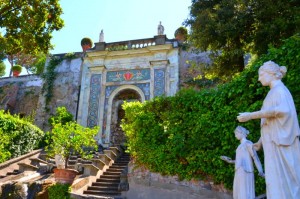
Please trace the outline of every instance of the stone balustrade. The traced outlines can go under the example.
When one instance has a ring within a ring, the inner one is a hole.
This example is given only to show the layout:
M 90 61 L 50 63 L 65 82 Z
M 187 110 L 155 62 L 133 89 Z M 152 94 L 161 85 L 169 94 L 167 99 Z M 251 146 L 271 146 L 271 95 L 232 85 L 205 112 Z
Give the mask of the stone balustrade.
M 138 49 L 147 47 L 151 46 L 160 45 L 168 43 L 177 42 L 176 40 L 172 39 L 170 40 L 166 38 L 166 35 L 158 35 L 151 38 L 149 38 L 134 40 L 123 41 L 117 42 L 108 43 L 102 42 L 95 43 L 95 47 L 89 50 L 104 51 L 114 51 L 123 50 Z

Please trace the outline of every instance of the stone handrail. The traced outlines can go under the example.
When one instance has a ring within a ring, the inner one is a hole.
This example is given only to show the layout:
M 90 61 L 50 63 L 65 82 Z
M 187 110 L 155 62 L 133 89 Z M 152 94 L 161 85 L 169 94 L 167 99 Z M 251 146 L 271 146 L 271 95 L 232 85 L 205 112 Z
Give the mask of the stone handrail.
M 16 158 L 14 158 L 5 162 L 1 164 L 0 165 L 0 169 L 2 169 L 6 167 L 10 166 L 10 165 L 23 160 L 35 155 L 41 152 L 44 149 L 38 149 L 24 155 L 20 156 Z

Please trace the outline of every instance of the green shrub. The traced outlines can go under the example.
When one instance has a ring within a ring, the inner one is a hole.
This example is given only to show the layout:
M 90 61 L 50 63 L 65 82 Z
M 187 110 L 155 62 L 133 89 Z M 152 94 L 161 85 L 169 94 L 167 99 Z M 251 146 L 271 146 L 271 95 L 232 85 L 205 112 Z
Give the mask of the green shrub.
M 82 46 L 85 45 L 90 45 L 92 48 L 93 43 L 91 39 L 87 37 L 86 37 L 81 40 L 81 44 Z
M 16 65 L 12 66 L 12 71 L 16 71 L 21 72 L 22 70 L 22 66 L 20 65 Z
M 294 98 L 297 111 L 300 112 L 300 89 L 299 85 L 300 79 L 300 37 L 297 35 L 288 39 L 281 48 L 270 48 L 269 53 L 254 61 L 250 66 L 237 76 L 229 83 L 221 85 L 216 88 L 204 89 L 199 92 L 192 90 L 182 90 L 173 97 L 159 97 L 142 104 L 138 102 L 130 103 L 124 103 L 125 117 L 122 122 L 122 127 L 128 138 L 128 149 L 138 165 L 146 167 L 152 171 L 167 175 L 176 175 L 183 179 L 208 179 L 212 180 L 216 183 L 222 183 L 228 188 L 232 188 L 234 173 L 234 166 L 227 164 L 218 157 L 225 155 L 235 158 L 235 151 L 240 142 L 236 139 L 233 132 L 237 125 L 242 125 L 250 131 L 248 139 L 256 142 L 260 136 L 260 120 L 252 120 L 246 123 L 239 123 L 236 118 L 239 112 L 243 112 L 260 110 L 263 101 L 269 89 L 261 85 L 258 81 L 258 69 L 265 61 L 272 60 L 281 65 L 285 65 L 288 69 L 287 76 L 282 80 L 290 90 Z M 263 178 L 256 177 L 256 190 L 258 194 L 265 192 L 265 183 Z M 260 159 L 263 160 L 263 153 L 259 152 Z
M 54 185 L 53 185 L 48 188 L 49 199 L 71 199 L 70 192 L 71 192 L 71 188 L 70 185 L 66 184 L 62 184 L 58 183 Z
M 28 153 L 34 149 L 38 148 L 40 142 L 43 138 L 44 132 L 29 122 L 21 119 L 16 115 L 11 115 L 8 113 L 4 113 L 4 111 L 0 111 L 0 128 L 2 131 L 1 142 L 2 147 L 3 145 L 4 147 L 0 154 L 4 153 L 6 157 L 1 161 L 5 161 L 8 156 L 6 155 L 11 154 L 12 158 Z M 6 141 L 8 137 L 8 142 Z M 1 150 L 1 145 L 0 149 Z
M 82 158 L 92 158 L 92 156 L 87 149 L 93 150 L 97 150 L 97 143 L 94 138 L 99 131 L 99 127 L 95 126 L 94 128 L 90 128 L 84 127 L 73 121 L 65 124 L 59 123 L 55 123 L 51 132 L 48 132 L 46 141 L 47 145 L 45 148 L 47 153 L 51 156 L 60 155 L 65 161 L 65 168 L 67 168 L 67 162 L 69 157 L 72 153 L 81 155 Z
M 9 143 L 9 136 L 5 134 L 4 134 L 2 129 L 0 129 L 0 163 L 1 163 L 10 158 L 11 154 L 6 148 L 5 145 L 6 147 Z
M 48 121 L 51 126 L 53 126 L 58 123 L 60 123 L 64 125 L 65 124 L 71 121 L 73 121 L 73 115 L 65 108 L 67 107 L 57 107 L 55 115 L 51 116 Z

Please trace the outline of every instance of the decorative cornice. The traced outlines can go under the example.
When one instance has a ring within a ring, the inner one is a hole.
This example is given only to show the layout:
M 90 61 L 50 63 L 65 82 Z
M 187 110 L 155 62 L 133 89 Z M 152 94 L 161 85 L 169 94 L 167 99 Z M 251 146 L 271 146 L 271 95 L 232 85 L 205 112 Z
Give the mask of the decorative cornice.
M 100 65 L 102 66 L 89 66 L 88 69 L 93 72 L 97 71 L 101 71 L 101 72 L 106 69 L 106 66 L 104 65 Z
M 159 64 L 159 66 L 163 65 L 167 65 L 171 63 L 170 62 L 169 60 L 152 60 L 154 61 L 149 61 L 151 66 L 155 66 L 153 65 L 158 66 Z

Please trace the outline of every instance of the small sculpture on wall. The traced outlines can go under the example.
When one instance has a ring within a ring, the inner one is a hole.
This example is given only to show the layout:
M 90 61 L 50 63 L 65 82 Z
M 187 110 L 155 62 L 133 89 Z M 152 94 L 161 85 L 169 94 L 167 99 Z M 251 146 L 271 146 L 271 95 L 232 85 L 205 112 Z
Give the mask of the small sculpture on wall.
M 99 36 L 99 42 L 104 42 L 104 36 L 103 29 L 102 29 Z
M 164 33 L 164 25 L 163 27 L 160 20 L 160 22 L 158 26 L 158 35 L 163 35 Z
M 235 164 L 235 173 L 233 187 L 233 199 L 244 199 L 248 198 L 255 199 L 255 194 L 254 171 L 252 158 L 254 161 L 255 165 L 258 170 L 260 176 L 264 177 L 264 175 L 261 163 L 257 154 L 253 147 L 253 143 L 245 138 L 249 135 L 249 131 L 243 127 L 239 126 L 234 131 L 236 137 L 240 142 L 240 144 L 236 150 L 236 157 L 234 161 L 230 157 L 224 156 L 219 157 L 228 163 Z

